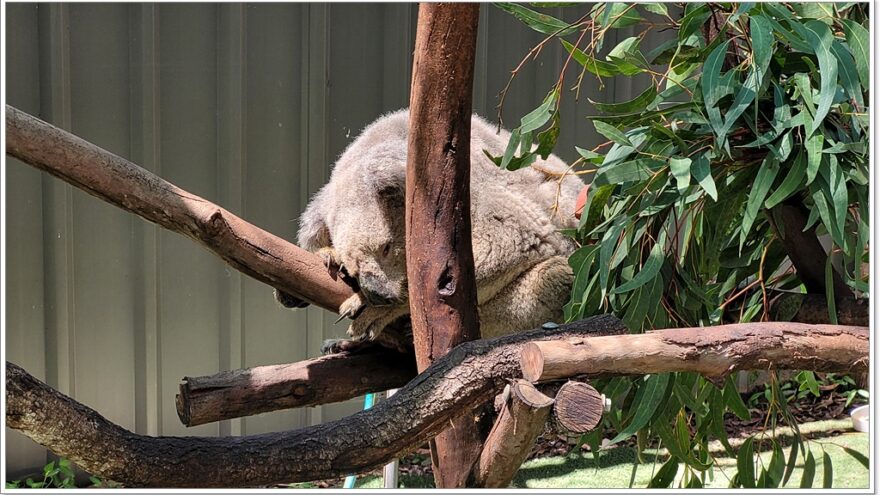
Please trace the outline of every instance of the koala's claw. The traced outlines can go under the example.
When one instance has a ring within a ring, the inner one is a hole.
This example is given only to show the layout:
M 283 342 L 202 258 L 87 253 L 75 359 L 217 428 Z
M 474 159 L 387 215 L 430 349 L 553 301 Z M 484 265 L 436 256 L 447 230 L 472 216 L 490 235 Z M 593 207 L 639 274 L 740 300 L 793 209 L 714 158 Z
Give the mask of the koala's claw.
M 373 342 L 365 339 L 327 339 L 322 343 L 321 352 L 323 355 L 336 354 L 343 352 L 356 352 L 375 345 Z
M 325 266 L 332 277 L 336 278 L 341 270 L 344 274 L 344 268 L 335 249 L 331 247 L 321 247 L 316 253 L 323 261 Z
M 310 303 L 292 295 L 288 293 L 275 289 L 274 294 L 275 299 L 283 306 L 290 309 L 303 308 L 309 306 Z
M 366 303 L 362 294 L 358 292 L 346 300 L 340 305 L 339 310 L 340 316 L 335 323 L 338 323 L 345 318 L 356 319 L 363 311 L 366 307 Z

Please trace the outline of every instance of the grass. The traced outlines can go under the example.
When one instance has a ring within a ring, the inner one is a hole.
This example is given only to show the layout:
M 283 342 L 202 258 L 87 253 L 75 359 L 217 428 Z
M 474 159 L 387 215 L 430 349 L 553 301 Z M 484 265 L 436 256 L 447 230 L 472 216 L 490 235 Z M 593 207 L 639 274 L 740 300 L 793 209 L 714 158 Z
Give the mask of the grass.
M 643 453 L 644 464 L 633 464 L 636 458 L 635 449 L 628 447 L 612 448 L 601 455 L 597 462 L 590 453 L 578 453 L 563 457 L 550 457 L 533 459 L 523 465 L 512 483 L 513 488 L 626 488 L 630 486 L 641 488 L 646 486 L 654 473 L 661 466 L 665 456 L 661 453 L 658 459 L 657 451 L 647 450 Z M 808 422 L 800 426 L 802 432 L 812 437 L 808 444 L 816 460 L 816 468 L 813 487 L 823 487 L 824 468 L 822 452 L 824 448 L 833 462 L 833 488 L 869 488 L 869 470 L 844 448 L 869 456 L 868 434 L 852 432 L 850 420 Z M 719 452 L 715 454 L 717 463 L 706 483 L 706 487 L 726 488 L 736 469 L 736 459 Z M 433 480 L 425 476 L 401 476 L 401 488 L 433 488 Z M 382 479 L 378 476 L 368 476 L 358 479 L 357 488 L 382 488 Z M 795 469 L 786 487 L 799 487 L 803 470 L 803 459 L 799 455 Z M 766 466 L 769 461 L 771 452 L 762 452 L 761 457 Z M 849 432 L 830 437 L 829 431 L 847 430 Z M 784 451 L 787 457 L 790 450 L 786 447 Z

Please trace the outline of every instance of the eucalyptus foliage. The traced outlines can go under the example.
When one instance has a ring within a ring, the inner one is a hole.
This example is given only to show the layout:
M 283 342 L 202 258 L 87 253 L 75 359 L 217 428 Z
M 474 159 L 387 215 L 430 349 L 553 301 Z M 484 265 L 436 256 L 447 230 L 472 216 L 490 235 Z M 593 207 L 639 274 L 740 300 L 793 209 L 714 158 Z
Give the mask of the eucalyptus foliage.
M 572 234 L 582 246 L 569 258 L 576 277 L 565 315 L 571 321 L 596 313 L 614 312 L 635 332 L 658 328 L 704 326 L 730 322 L 770 320 L 770 299 L 779 291 L 806 292 L 783 247 L 778 204 L 792 204 L 808 212 L 807 227 L 830 239 L 832 255 L 824 268 L 831 322 L 836 321 L 832 277 L 835 269 L 855 295 L 867 296 L 868 282 L 863 265 L 867 262 L 869 157 L 868 152 L 869 59 L 868 4 L 836 3 L 785 4 L 772 2 L 732 4 L 529 4 L 495 4 L 547 38 L 530 55 L 549 43 L 560 43 L 580 73 L 575 84 L 613 84 L 614 78 L 639 77 L 650 83 L 631 101 L 594 103 L 597 114 L 587 116 L 607 142 L 592 150 L 578 148 L 580 170 L 595 171 L 579 226 Z M 666 464 L 658 466 L 651 486 L 702 486 L 713 474 L 709 441 L 715 439 L 731 450 L 722 422 L 726 410 L 746 420 L 750 414 L 730 380 L 722 389 L 693 374 L 677 373 L 632 380 L 619 377 L 603 384 L 605 394 L 624 406 L 608 415 L 607 424 L 619 432 L 612 443 L 637 435 L 640 447 L 657 438 L 672 456 Z M 491 157 L 502 169 L 525 167 L 554 150 L 559 133 L 562 94 L 566 89 L 564 72 L 539 107 L 522 118 L 503 156 Z M 814 457 L 799 438 L 787 453 L 773 440 L 748 439 L 739 449 L 739 472 L 730 486 L 775 487 L 787 482 L 799 454 L 809 467 Z M 767 428 L 774 428 L 778 419 L 795 427 L 775 380 L 771 382 Z M 541 12 L 546 6 L 580 8 L 580 20 L 570 23 Z M 603 49 L 605 37 L 615 29 L 633 27 L 638 34 Z M 660 46 L 641 46 L 647 33 L 662 30 L 672 35 Z M 755 449 L 772 449 L 772 461 L 755 465 Z M 598 450 L 599 432 L 586 438 Z

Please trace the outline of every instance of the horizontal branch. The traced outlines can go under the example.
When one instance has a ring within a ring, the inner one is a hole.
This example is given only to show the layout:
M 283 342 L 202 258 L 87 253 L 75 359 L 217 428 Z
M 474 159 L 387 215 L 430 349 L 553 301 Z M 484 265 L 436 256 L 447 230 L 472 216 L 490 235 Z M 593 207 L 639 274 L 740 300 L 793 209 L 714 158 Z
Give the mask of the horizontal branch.
M 786 320 L 790 318 L 793 322 L 816 324 L 830 324 L 830 319 L 826 295 L 791 293 L 777 291 L 770 291 L 772 300 L 770 310 L 771 318 L 775 320 Z M 869 299 L 863 298 L 845 297 L 836 303 L 838 325 L 869 326 Z
M 6 104 L 6 153 L 59 178 L 92 195 L 170 230 L 189 237 L 221 258 L 234 268 L 273 287 L 336 313 L 341 303 L 354 293 L 341 278 L 332 278 L 320 258 L 283 239 L 253 225 L 224 209 L 198 196 L 179 188 L 131 162 L 74 135 Z
M 177 411 L 183 425 L 192 426 L 283 409 L 313 406 L 343 401 L 369 393 L 378 392 L 401 387 L 417 375 L 414 356 L 377 346 L 355 353 L 343 352 L 289 364 L 262 366 L 221 372 L 214 375 L 198 377 L 185 377 L 179 387 L 180 392 L 176 397 Z
M 767 322 L 662 330 L 639 334 L 608 337 L 578 338 L 549 342 L 532 342 L 524 346 L 521 361 L 523 377 L 532 381 L 551 380 L 581 375 L 618 374 L 644 374 L 668 372 L 697 372 L 717 382 L 736 370 L 761 369 L 793 369 L 840 372 L 865 372 L 868 366 L 869 332 L 867 327 L 816 325 L 782 322 Z
M 67 457 L 92 474 L 130 486 L 197 487 L 225 486 L 236 487 L 326 479 L 381 466 L 401 453 L 422 444 L 448 426 L 450 420 L 468 414 L 499 392 L 510 379 L 519 378 L 519 359 L 524 343 L 536 340 L 559 339 L 626 332 L 620 321 L 611 316 L 599 316 L 552 329 L 541 329 L 490 339 L 463 343 L 435 362 L 393 396 L 370 409 L 337 421 L 291 431 L 239 437 L 150 437 L 132 433 L 108 421 L 95 411 L 52 389 L 17 366 L 6 362 L 6 418 L 8 426 L 21 432 L 58 455 Z

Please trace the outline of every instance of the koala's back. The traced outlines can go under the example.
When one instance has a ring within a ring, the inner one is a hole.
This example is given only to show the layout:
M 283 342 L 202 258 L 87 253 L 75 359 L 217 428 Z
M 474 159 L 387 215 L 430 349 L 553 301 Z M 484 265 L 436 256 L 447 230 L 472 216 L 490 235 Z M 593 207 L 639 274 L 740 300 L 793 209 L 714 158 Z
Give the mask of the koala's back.
M 503 155 L 510 137 L 510 132 L 502 129 L 499 133 L 495 126 L 475 114 L 472 118 L 470 155 L 471 159 L 471 182 L 474 213 L 486 213 L 496 206 L 484 204 L 494 199 L 490 189 L 502 188 L 521 198 L 535 203 L 536 210 L 532 213 L 545 216 L 547 221 L 559 228 L 572 228 L 577 224 L 574 215 L 576 198 L 584 184 L 559 157 L 551 154 L 546 160 L 538 159 L 532 166 L 515 171 L 502 170 L 485 156 L 483 149 L 495 156 Z M 365 128 L 359 137 L 342 154 L 333 171 L 333 176 L 349 176 L 356 174 L 362 177 L 367 177 L 390 166 L 399 167 L 399 173 L 405 174 L 407 150 L 408 110 L 404 109 L 382 116 Z

